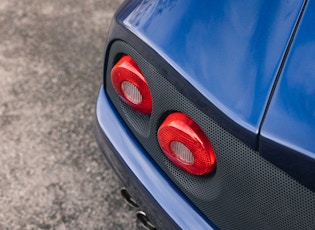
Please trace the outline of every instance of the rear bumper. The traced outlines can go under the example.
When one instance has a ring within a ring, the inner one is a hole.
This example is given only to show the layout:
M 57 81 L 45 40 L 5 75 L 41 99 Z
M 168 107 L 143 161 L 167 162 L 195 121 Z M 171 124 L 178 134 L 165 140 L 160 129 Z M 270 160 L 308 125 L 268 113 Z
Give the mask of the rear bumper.
M 146 152 L 134 137 L 119 116 L 106 95 L 102 86 L 97 99 L 96 108 L 96 121 L 95 136 L 100 148 L 111 165 L 128 190 L 137 201 L 140 206 L 148 215 L 148 216 L 157 227 L 161 226 L 166 229 L 215 229 L 215 226 L 208 221 L 173 184 L 147 154 Z

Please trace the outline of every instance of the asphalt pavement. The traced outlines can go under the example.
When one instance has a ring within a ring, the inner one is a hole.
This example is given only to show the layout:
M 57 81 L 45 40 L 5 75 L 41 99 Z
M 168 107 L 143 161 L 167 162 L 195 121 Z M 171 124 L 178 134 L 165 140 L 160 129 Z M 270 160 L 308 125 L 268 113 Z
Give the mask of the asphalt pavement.
M 135 211 L 123 202 L 119 192 L 120 185 L 117 178 L 103 157 L 94 139 L 93 128 L 95 101 L 102 78 L 103 60 L 106 36 L 113 13 L 122 1 L 110 0 L 56 0 L 52 1 L 34 0 L 0 0 L 0 229 L 136 229 L 141 228 L 135 217 Z

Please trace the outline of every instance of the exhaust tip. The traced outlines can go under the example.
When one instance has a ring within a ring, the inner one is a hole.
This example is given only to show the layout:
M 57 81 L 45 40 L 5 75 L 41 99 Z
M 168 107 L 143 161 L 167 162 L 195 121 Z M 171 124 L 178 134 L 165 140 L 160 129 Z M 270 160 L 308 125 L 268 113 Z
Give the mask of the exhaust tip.
M 139 207 L 137 203 L 131 196 L 127 190 L 126 188 L 121 188 L 121 191 L 120 191 L 123 198 L 127 203 L 128 204 L 132 207 L 136 207 L 137 208 Z
M 145 212 L 141 211 L 138 211 L 136 215 L 138 220 L 139 220 L 145 229 L 150 230 L 156 230 L 156 228 L 150 221 L 147 216 Z
M 151 222 L 144 211 L 137 211 L 136 216 L 138 220 L 142 225 L 145 229 L 150 230 L 156 230 L 156 228 Z M 128 205 L 132 207 L 139 208 L 139 207 L 136 201 L 135 201 L 127 190 L 127 189 L 123 187 L 120 191 L 123 198 L 125 202 L 127 202 Z

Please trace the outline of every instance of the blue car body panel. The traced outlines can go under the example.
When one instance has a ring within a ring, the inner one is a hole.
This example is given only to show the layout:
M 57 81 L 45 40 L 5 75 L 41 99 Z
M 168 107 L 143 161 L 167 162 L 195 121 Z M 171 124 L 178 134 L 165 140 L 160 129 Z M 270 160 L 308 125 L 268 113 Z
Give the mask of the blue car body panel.
M 293 31 L 303 6 L 304 0 L 276 1 L 271 0 L 265 1 L 254 1 L 250 0 L 242 1 L 229 0 L 225 1 L 202 1 L 187 0 L 183 1 L 141 1 L 125 19 L 121 19 L 124 25 L 156 51 L 176 69 L 187 81 L 211 102 L 214 106 L 248 133 L 243 139 L 246 143 L 255 148 L 260 125 L 276 77 L 283 59 Z M 229 131 L 232 126 L 222 120 L 221 124 Z
M 261 147 L 261 153 L 264 157 L 287 171 L 289 171 L 303 183 L 308 183 L 315 191 L 315 98 L 315 32 L 314 28 L 315 16 L 314 11 L 315 5 L 315 1 L 310 1 L 303 16 L 296 36 L 294 40 L 283 71 L 280 77 L 263 124 L 261 134 L 262 138 Z
M 116 40 L 126 41 L 150 63 L 159 69 L 165 78 L 207 115 L 212 118 L 227 131 L 311 190 L 315 191 L 315 146 L 312 141 L 315 137 L 315 41 L 315 34 L 313 30 L 315 1 L 292 0 L 286 1 L 232 1 L 195 1 L 191 0 L 179 1 L 126 1 L 117 13 L 112 24 L 108 40 L 108 48 Z M 96 136 L 98 143 L 120 178 L 132 194 L 141 194 L 140 206 L 150 209 L 148 213 L 159 214 L 154 217 L 166 229 L 180 228 L 185 229 L 211 229 L 216 227 L 181 192 L 170 180 L 142 147 L 114 108 L 103 87 L 101 87 L 96 106 L 97 127 Z M 109 53 L 107 49 L 105 64 Z

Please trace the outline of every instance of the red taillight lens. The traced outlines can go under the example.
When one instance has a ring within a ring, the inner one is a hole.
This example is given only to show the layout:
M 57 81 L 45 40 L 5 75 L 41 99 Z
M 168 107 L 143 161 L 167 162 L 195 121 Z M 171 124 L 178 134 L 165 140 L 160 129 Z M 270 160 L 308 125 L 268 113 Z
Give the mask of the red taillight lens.
M 150 90 L 146 80 L 138 66 L 134 60 L 129 56 L 125 55 L 115 64 L 111 71 L 111 78 L 112 84 L 116 92 L 123 101 L 132 108 L 137 111 L 146 114 L 151 114 L 152 108 L 152 98 Z
M 191 118 L 184 114 L 179 112 L 175 112 L 167 117 L 158 130 L 158 141 L 165 155 L 176 165 L 190 174 L 199 175 L 203 175 L 212 171 L 216 166 L 216 158 L 214 150 L 210 142 L 207 137 L 201 129 Z

